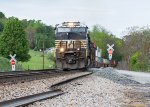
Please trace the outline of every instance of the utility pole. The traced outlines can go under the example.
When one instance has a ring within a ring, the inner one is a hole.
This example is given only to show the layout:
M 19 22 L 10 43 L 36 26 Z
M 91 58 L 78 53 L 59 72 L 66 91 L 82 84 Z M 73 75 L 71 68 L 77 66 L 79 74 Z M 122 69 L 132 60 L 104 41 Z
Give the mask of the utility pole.
M 43 71 L 44 69 L 44 36 L 43 38 Z

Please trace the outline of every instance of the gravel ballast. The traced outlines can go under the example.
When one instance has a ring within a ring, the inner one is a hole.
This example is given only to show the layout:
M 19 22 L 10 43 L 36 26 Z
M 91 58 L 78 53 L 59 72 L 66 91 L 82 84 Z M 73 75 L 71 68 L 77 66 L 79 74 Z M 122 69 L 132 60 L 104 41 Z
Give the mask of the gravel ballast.
M 116 83 L 124 85 L 139 84 L 139 83 L 126 77 L 126 76 L 115 71 L 116 70 L 110 67 L 107 68 L 101 69 L 93 69 L 93 70 L 97 76 L 99 76 L 103 78 L 106 78 L 115 82 Z
M 97 71 L 93 70 L 95 72 L 94 74 L 89 76 L 72 82 L 58 87 L 59 88 L 63 90 L 68 93 L 61 96 L 59 96 L 53 99 L 50 99 L 34 103 L 34 104 L 29 105 L 29 107 L 121 107 L 125 105 L 128 100 L 126 96 L 124 94 L 124 90 L 129 90 L 132 88 L 128 87 L 123 86 L 125 85 L 115 83 L 112 81 L 106 78 L 102 78 L 100 77 L 98 72 L 103 69 L 97 69 Z M 111 72 L 110 70 L 111 68 L 107 69 L 104 69 Z
M 0 102 L 6 100 L 14 99 L 17 98 L 21 97 L 35 94 L 51 90 L 49 88 L 49 87 L 54 84 L 63 80 L 65 80 L 69 78 L 75 77 L 83 74 L 85 74 L 88 72 L 77 72 L 74 74 L 69 74 L 61 76 L 58 76 L 51 78 L 44 79 L 31 81 L 27 82 L 19 82 L 15 84 L 0 84 Z
M 105 68 L 103 69 L 89 69 L 94 72 L 93 74 L 83 78 L 78 79 L 66 84 L 56 87 L 55 88 L 61 89 L 66 93 L 62 95 L 55 98 L 36 102 L 32 104 L 28 105 L 28 107 L 125 107 L 132 104 L 133 105 L 134 100 L 131 95 L 132 93 L 132 95 L 136 92 L 138 92 L 135 85 L 135 88 L 132 84 L 137 85 L 135 84 L 141 85 L 137 82 L 129 79 L 124 75 L 121 74 L 117 72 L 112 68 Z M 1 85 L 0 88 L 0 101 L 12 99 L 25 96 L 43 92 L 51 90 L 50 86 L 65 79 L 81 75 L 81 73 L 77 73 L 74 75 L 64 76 L 49 78 L 48 79 L 36 80 L 29 82 L 20 83 L 7 85 Z M 140 89 L 143 90 L 143 88 Z
M 59 87 L 63 90 L 69 92 L 61 96 L 59 96 L 53 99 L 50 99 L 39 102 L 37 102 L 31 105 L 28 106 L 30 107 L 120 107 L 124 104 L 124 101 L 125 97 L 122 91 L 123 89 L 124 91 L 125 87 L 119 85 L 108 80 L 103 78 L 99 78 L 98 76 L 93 75 L 82 79 L 77 80 L 66 85 Z

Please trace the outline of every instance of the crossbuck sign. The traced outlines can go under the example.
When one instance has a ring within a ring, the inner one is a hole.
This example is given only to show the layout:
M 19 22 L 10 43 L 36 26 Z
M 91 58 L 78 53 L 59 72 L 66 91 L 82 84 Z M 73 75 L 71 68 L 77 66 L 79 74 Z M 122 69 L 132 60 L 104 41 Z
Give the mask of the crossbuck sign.
M 111 50 L 114 51 L 113 47 L 114 45 L 113 43 L 111 46 L 108 44 L 107 43 L 108 48 L 107 51 Z
M 113 59 L 112 58 L 112 56 L 114 49 L 113 48 L 114 44 L 111 45 L 107 44 L 108 48 L 107 50 L 109 55 L 108 58 L 109 56 L 109 60 Z

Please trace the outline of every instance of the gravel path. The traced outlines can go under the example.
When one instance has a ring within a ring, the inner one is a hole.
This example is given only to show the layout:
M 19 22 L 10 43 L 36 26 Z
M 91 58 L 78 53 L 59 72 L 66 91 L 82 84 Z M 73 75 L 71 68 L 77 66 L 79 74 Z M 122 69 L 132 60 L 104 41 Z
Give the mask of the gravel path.
M 142 84 L 150 84 L 150 73 L 146 72 L 138 72 L 134 71 L 120 70 L 114 70 L 120 73 L 125 75 L 132 80 L 136 81 Z

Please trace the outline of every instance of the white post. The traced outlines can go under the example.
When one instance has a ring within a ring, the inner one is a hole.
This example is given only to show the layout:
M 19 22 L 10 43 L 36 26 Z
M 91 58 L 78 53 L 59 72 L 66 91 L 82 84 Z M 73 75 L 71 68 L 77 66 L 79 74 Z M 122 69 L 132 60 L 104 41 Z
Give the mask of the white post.
M 112 56 L 112 54 L 109 54 L 109 59 L 111 62 Z
M 12 71 L 15 71 L 15 65 L 12 65 Z

